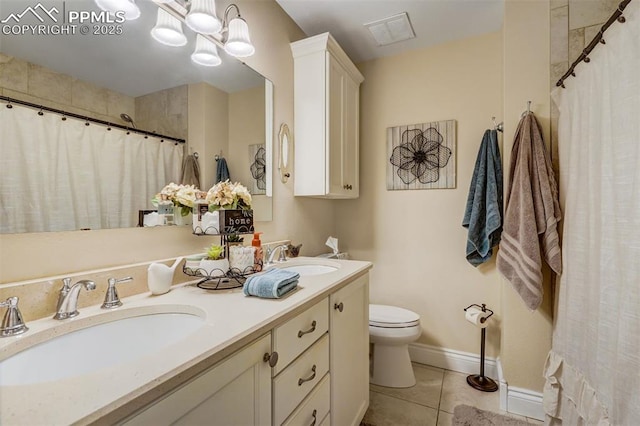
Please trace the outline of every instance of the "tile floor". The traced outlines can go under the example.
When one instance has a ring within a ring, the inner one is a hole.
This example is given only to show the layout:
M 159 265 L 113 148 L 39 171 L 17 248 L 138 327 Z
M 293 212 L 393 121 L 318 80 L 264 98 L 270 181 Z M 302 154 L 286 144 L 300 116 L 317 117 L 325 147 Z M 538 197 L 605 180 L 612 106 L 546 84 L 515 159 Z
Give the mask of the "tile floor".
M 499 410 L 499 392 L 485 393 L 474 389 L 467 384 L 466 380 L 467 374 L 460 373 L 420 364 L 414 363 L 413 367 L 416 377 L 417 383 L 413 388 L 399 389 L 370 385 L 370 406 L 362 421 L 377 426 L 448 426 L 452 424 L 454 408 L 460 404 L 464 404 L 518 418 L 532 424 L 543 425 L 541 421 L 520 416 L 508 414 Z

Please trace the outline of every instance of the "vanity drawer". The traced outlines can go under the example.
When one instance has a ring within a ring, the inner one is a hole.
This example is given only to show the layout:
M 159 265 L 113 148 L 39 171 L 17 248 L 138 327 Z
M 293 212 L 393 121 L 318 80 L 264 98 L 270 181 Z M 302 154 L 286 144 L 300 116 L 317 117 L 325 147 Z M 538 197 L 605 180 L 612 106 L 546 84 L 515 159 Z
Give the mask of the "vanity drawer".
M 320 381 L 329 370 L 329 338 L 327 333 L 322 338 L 273 380 L 274 420 L 274 424 L 280 425 Z
M 309 347 L 328 330 L 328 298 L 327 298 L 273 330 L 273 350 L 277 352 L 279 356 L 279 360 L 273 370 L 273 376 L 278 374 L 297 357 Z
M 312 424 L 319 425 L 322 420 L 326 417 L 329 412 L 330 406 L 330 374 L 327 374 L 309 395 L 282 425 L 285 426 L 308 426 Z

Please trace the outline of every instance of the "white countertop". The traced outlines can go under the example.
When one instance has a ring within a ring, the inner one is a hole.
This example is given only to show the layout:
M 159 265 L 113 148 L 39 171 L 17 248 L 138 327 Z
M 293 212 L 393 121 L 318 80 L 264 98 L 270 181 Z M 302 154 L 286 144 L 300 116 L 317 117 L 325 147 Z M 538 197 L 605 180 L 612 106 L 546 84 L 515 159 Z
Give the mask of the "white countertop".
M 242 289 L 211 291 L 202 290 L 191 283 L 173 287 L 169 293 L 157 296 L 146 293 L 123 299 L 123 306 L 115 310 L 106 311 L 97 306 L 81 309 L 78 317 L 62 321 L 47 318 L 28 323 L 30 330 L 23 335 L 0 339 L 0 361 L 22 350 L 53 336 L 103 322 L 106 314 L 113 320 L 135 315 L 159 312 L 191 312 L 204 316 L 204 325 L 181 341 L 165 348 L 162 352 L 149 355 L 128 363 L 96 370 L 92 373 L 47 383 L 29 385 L 0 387 L 0 425 L 19 425 L 87 423 L 92 422 L 113 423 L 153 401 L 182 382 L 215 364 L 222 359 L 328 295 L 371 268 L 371 263 L 360 261 L 332 260 L 300 257 L 290 263 L 333 265 L 340 267 L 336 271 L 320 275 L 300 276 L 298 290 L 282 299 L 264 299 L 243 296 Z

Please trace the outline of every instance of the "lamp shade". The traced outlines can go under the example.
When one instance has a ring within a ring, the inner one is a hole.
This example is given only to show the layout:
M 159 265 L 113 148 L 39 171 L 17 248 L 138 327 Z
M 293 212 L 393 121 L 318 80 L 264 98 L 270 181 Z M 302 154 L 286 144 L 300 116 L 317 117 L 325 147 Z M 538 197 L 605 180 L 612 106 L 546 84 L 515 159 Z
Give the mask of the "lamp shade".
M 221 60 L 218 54 L 217 47 L 214 43 L 202 36 L 203 35 L 198 34 L 196 40 L 196 47 L 194 52 L 191 56 L 192 61 L 200 65 L 207 66 L 217 66 L 221 64 Z
M 181 22 L 163 9 L 158 9 L 157 21 L 155 27 L 151 30 L 151 34 L 154 39 L 159 42 L 166 45 L 176 47 L 183 46 L 187 43 L 187 39 L 182 30 Z
M 214 34 L 219 32 L 222 28 L 222 24 L 216 15 L 214 0 L 192 0 L 190 10 L 185 19 L 189 28 L 196 32 L 204 34 Z
M 119 11 L 124 11 L 124 16 L 126 20 L 134 20 L 140 17 L 141 12 L 134 0 L 94 0 L 97 6 L 102 10 L 112 13 Z
M 236 17 L 230 21 L 228 37 L 224 47 L 227 53 L 235 57 L 247 57 L 253 55 L 255 49 L 250 40 L 248 25 L 242 18 Z

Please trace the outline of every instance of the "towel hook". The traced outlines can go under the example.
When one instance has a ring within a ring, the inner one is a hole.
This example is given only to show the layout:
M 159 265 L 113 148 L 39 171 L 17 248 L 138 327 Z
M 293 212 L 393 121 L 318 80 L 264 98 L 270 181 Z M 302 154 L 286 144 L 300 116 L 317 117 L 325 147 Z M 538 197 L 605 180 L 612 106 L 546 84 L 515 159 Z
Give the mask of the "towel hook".
M 496 123 L 496 119 L 495 115 L 492 119 L 494 126 L 494 130 L 501 132 L 503 132 L 503 122 L 499 123 Z

